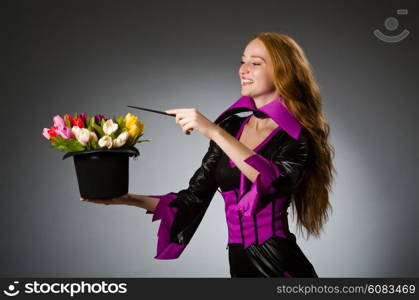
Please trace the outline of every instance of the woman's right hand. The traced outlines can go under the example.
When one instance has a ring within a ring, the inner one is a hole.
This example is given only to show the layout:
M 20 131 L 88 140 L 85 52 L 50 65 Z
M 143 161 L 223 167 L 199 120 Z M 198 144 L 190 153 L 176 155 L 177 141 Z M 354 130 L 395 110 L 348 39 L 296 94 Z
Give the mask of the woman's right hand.
M 129 193 L 125 194 L 125 195 L 118 197 L 103 199 L 93 199 L 80 197 L 80 201 L 86 202 L 90 202 L 99 204 L 110 205 L 127 205 L 129 204 L 131 199 L 129 195 Z

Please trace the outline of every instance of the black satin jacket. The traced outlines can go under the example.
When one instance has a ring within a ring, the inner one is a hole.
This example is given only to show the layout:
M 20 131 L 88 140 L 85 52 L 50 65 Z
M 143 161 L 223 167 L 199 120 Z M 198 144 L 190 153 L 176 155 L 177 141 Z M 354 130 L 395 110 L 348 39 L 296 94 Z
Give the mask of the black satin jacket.
M 184 245 L 188 244 L 196 231 L 218 187 L 216 183 L 215 172 L 218 161 L 223 151 L 216 143 L 210 140 L 208 150 L 202 160 L 201 166 L 196 170 L 189 182 L 188 188 L 182 190 L 177 193 L 177 197 L 167 205 L 178 209 L 171 227 L 170 241 L 173 243 Z M 277 189 L 278 193 L 273 196 L 284 196 L 291 195 L 298 186 L 304 174 L 304 170 L 310 161 L 309 134 L 303 127 L 298 141 L 291 137 L 283 130 L 278 131 L 264 147 L 258 153 L 275 164 L 282 174 L 273 184 Z M 222 120 L 218 125 L 234 136 L 242 123 L 244 118 L 233 114 Z M 270 197 L 265 197 L 262 201 L 270 201 Z

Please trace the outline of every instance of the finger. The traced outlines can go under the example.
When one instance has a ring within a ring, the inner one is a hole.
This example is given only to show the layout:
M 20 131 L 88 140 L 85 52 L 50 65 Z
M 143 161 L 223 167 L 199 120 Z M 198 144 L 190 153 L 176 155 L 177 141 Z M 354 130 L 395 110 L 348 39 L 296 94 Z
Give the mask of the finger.
M 179 124 L 181 123 L 179 122 L 185 119 L 188 118 L 188 114 L 183 112 L 179 112 L 181 113 L 177 113 L 176 116 L 176 123 Z
M 193 125 L 189 123 L 185 125 L 182 128 L 182 129 L 184 133 L 185 134 L 189 135 L 193 130 Z
M 166 113 L 171 113 L 169 114 L 176 113 L 177 109 L 168 109 L 170 110 L 165 110 Z
M 179 124 L 179 122 L 181 119 L 181 117 L 179 113 L 176 113 L 175 120 L 176 124 Z
M 184 112 L 185 109 L 169 109 L 171 110 L 166 110 L 165 112 L 172 115 L 178 115 L 180 113 Z
M 192 120 L 188 117 L 183 117 L 185 118 L 180 119 L 178 123 L 179 125 L 183 127 L 186 124 Z
M 165 110 L 166 113 L 174 113 L 178 114 L 176 113 L 183 112 L 189 110 L 189 108 L 176 108 L 178 109 L 173 109 Z
M 82 198 L 84 199 L 83 201 L 94 203 L 99 204 L 104 204 L 108 205 L 109 203 L 109 201 L 97 199 L 92 199 Z

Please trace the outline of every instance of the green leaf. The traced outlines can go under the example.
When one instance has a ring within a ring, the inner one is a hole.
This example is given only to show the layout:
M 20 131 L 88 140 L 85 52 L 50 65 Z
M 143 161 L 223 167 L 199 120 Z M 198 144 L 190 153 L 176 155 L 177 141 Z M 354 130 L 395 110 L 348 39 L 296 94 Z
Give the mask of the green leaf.
M 138 143 L 144 142 L 148 142 L 152 141 L 147 139 L 145 140 L 140 140 L 136 142 Z
M 101 148 L 96 141 L 93 140 L 91 141 L 92 143 L 93 150 L 96 150 Z
M 119 135 L 123 130 L 124 129 L 120 126 L 119 125 L 118 123 L 115 124 L 118 124 L 118 128 L 117 129 L 113 134 L 111 134 L 112 139 L 114 139 L 118 137 Z
M 119 116 L 121 117 L 117 118 L 117 122 L 119 126 L 119 127 L 123 128 L 124 126 L 124 117 L 123 116 Z
M 93 123 L 93 127 L 97 130 L 100 136 L 101 137 L 97 137 L 99 138 L 104 136 L 105 134 L 101 126 L 100 126 L 95 123 Z
M 52 140 L 51 144 L 58 149 L 65 151 L 73 152 L 74 151 L 81 151 L 85 150 L 85 145 L 84 147 L 81 143 L 74 139 L 66 139 L 60 136 L 55 136 Z
M 94 117 L 92 117 L 88 120 L 87 125 L 88 123 L 88 130 L 93 132 L 94 130 L 93 124 L 94 122 Z
M 61 151 L 69 152 L 68 149 L 67 149 L 62 145 L 52 145 L 51 143 L 51 147 L 57 149 Z

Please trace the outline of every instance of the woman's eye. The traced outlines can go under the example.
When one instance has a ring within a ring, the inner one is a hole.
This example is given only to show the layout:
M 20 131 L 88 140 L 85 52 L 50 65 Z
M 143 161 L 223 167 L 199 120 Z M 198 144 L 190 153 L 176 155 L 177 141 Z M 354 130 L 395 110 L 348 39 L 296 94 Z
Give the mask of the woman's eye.
M 262 65 L 259 63 L 251 63 L 254 65 Z M 240 61 L 240 64 L 244 64 L 244 62 L 242 61 Z

